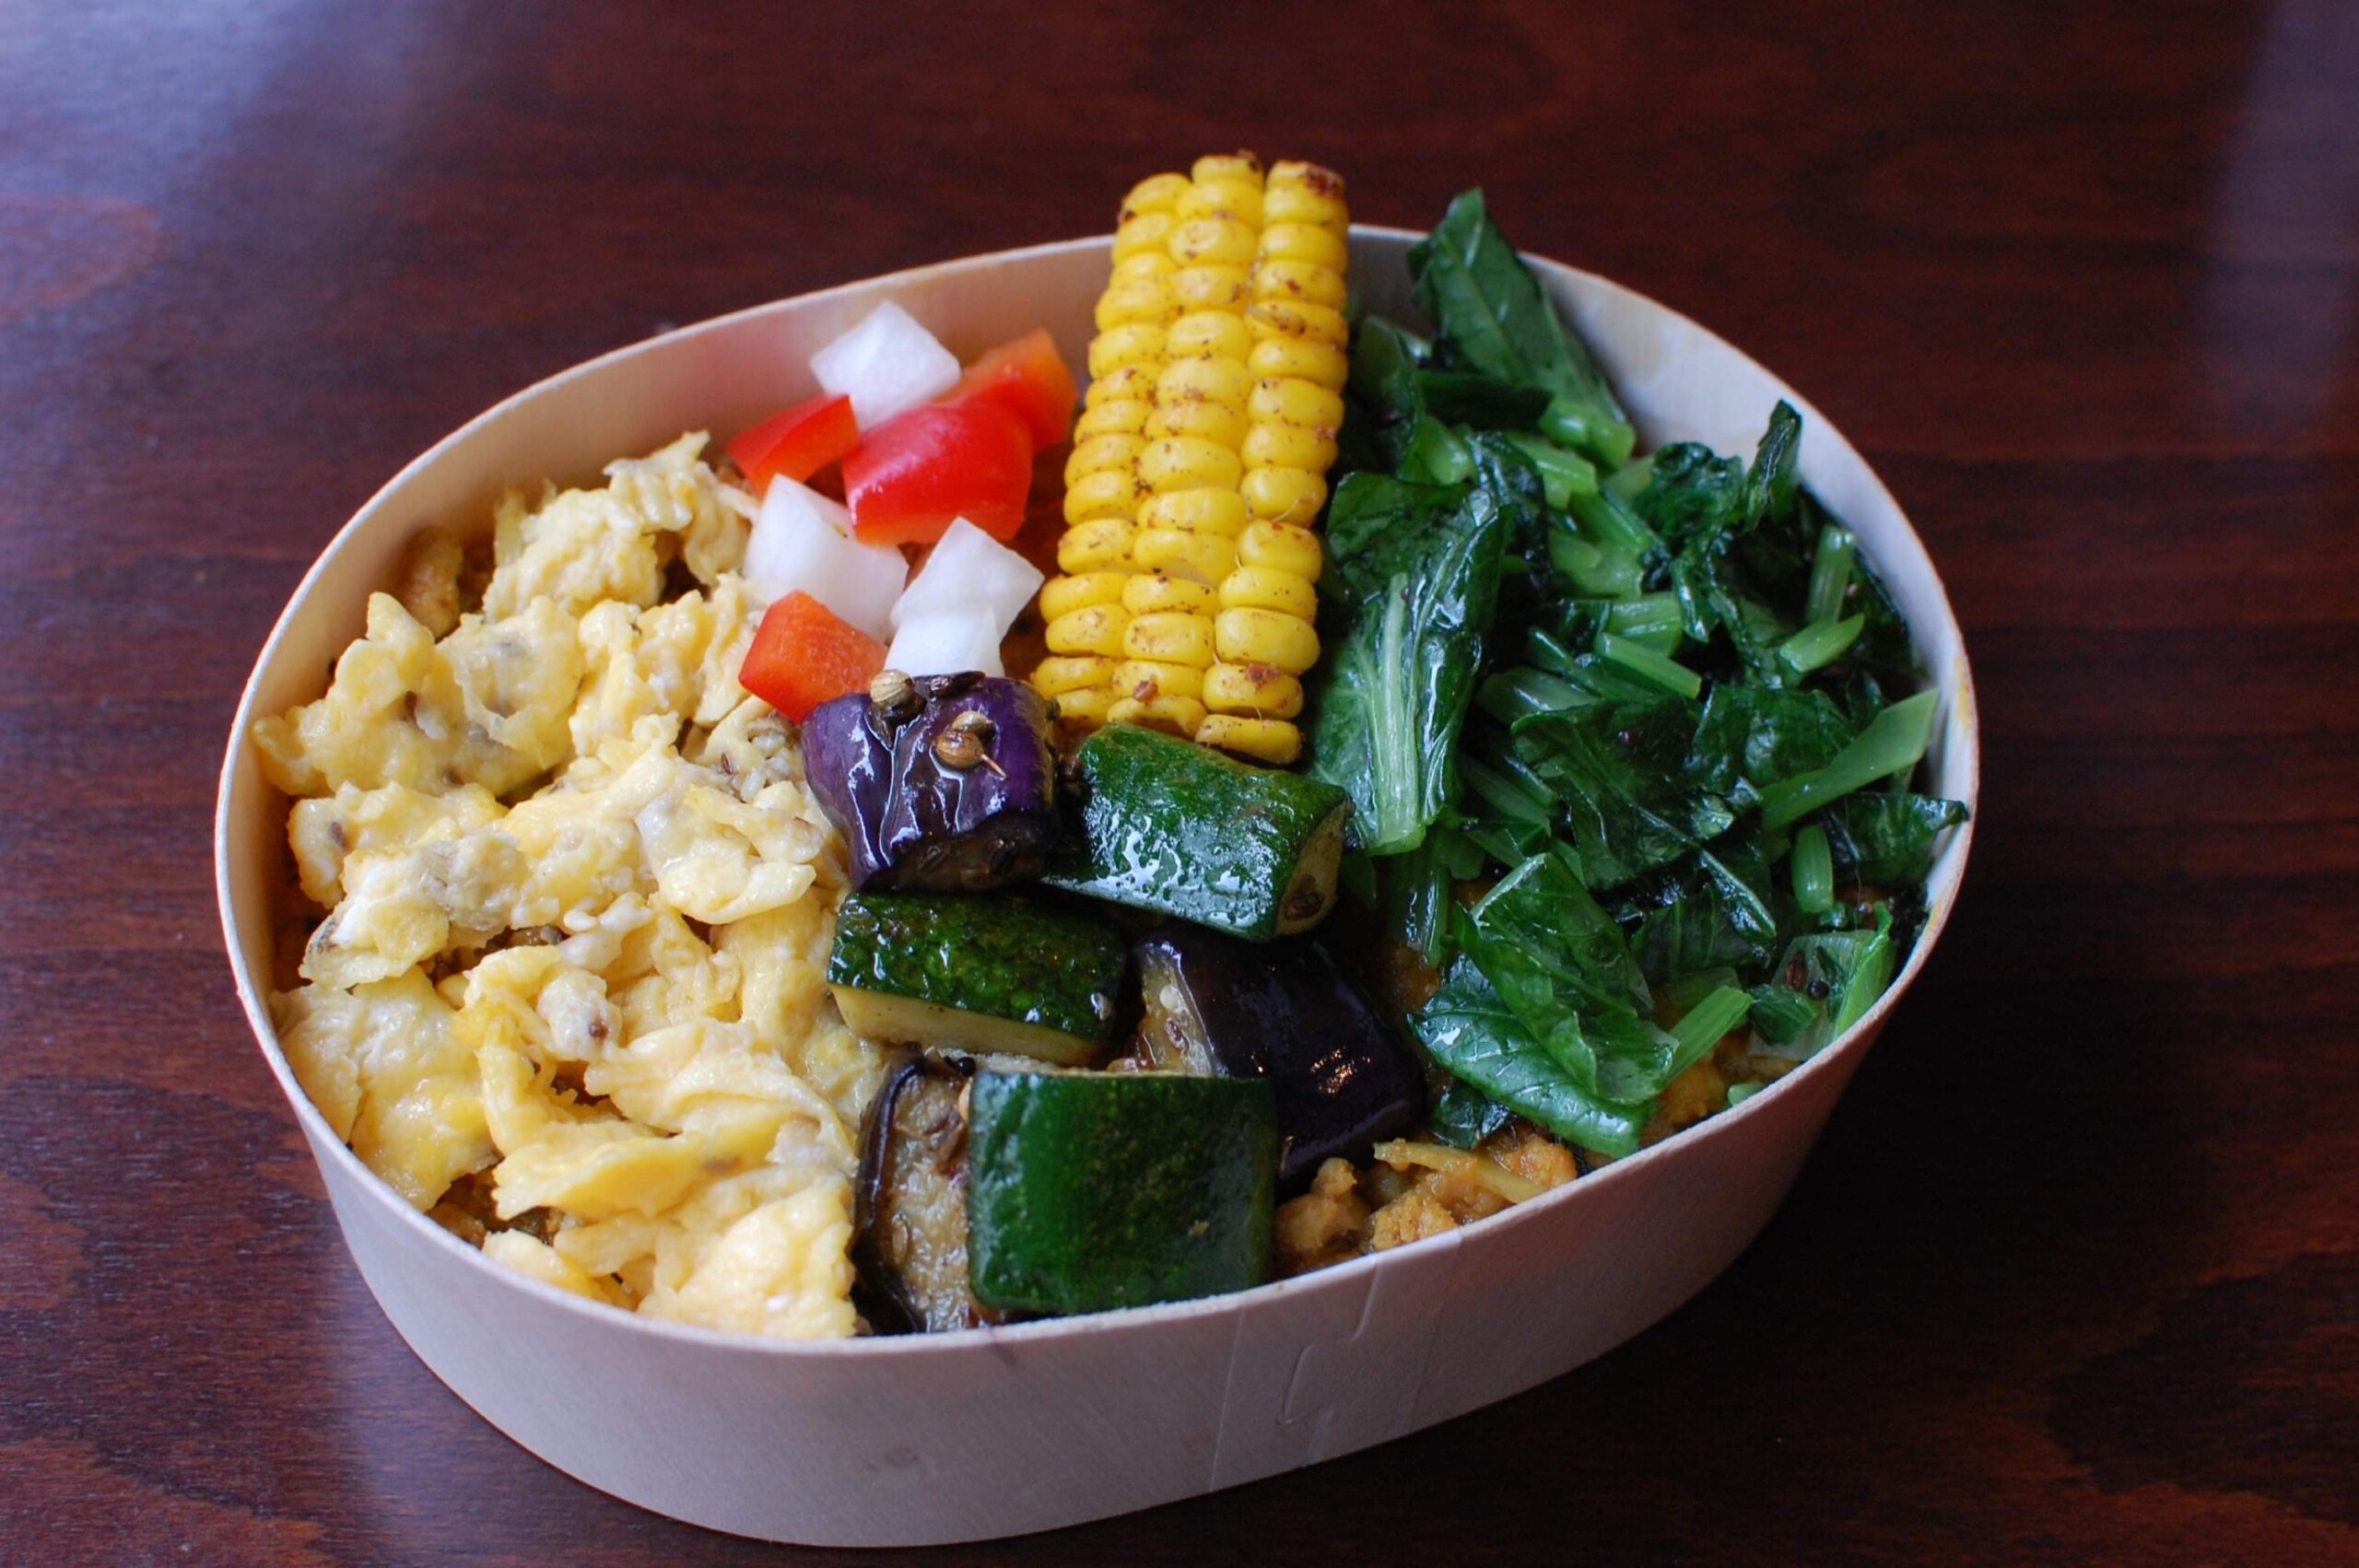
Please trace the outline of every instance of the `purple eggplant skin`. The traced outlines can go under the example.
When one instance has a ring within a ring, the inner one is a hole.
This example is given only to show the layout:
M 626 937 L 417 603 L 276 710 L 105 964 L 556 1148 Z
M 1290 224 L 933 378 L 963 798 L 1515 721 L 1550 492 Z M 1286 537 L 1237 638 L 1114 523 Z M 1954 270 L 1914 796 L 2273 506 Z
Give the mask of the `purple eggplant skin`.
M 1366 1158 L 1374 1141 L 1408 1129 L 1425 1115 L 1427 1100 L 1424 1071 L 1410 1047 L 1337 967 L 1323 947 L 1309 939 L 1253 943 L 1198 926 L 1172 924 L 1142 937 L 1133 949 L 1146 1011 L 1142 1034 L 1167 1068 L 1268 1078 L 1275 1093 L 1281 1141 L 1279 1178 L 1282 1186 L 1305 1180 L 1329 1157 Z
M 863 1131 L 863 1155 L 855 1189 L 855 1218 L 851 1254 L 856 1271 L 855 1303 L 873 1329 L 881 1334 L 945 1331 L 998 1320 L 975 1304 L 969 1288 L 967 1258 L 965 1094 L 974 1069 L 969 1061 L 913 1052 L 891 1069 L 867 1110 Z
M 853 890 L 976 892 L 1037 878 L 1063 842 L 1047 704 L 1026 682 L 971 673 L 910 678 L 912 696 L 897 713 L 861 693 L 834 699 L 816 708 L 802 725 L 806 783 L 850 844 L 850 881 Z M 961 716 L 979 713 L 988 727 Z

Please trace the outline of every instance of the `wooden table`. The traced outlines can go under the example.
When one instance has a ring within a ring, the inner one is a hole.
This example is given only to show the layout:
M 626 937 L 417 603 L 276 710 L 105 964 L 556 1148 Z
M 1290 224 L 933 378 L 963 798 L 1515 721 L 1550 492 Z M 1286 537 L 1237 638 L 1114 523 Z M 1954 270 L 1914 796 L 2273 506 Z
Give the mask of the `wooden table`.
M 1099 230 L 1135 176 L 1239 143 L 1344 167 L 1364 219 L 1420 226 L 1476 181 L 1523 245 L 1610 274 L 1720 329 L 1804 389 L 1864 447 L 1923 531 L 1966 626 L 1986 707 L 1987 788 L 1978 860 L 1952 931 L 1762 1242 L 1696 1303 L 1606 1360 L 1515 1400 L 1358 1457 L 1143 1515 L 973 1553 L 992 1560 L 2350 1563 L 2359 1560 L 2359 26 L 2330 0 L 2163 18 L 2060 6 L 1816 7 L 1740 20 L 1714 6 L 1423 6 L 1213 26 L 1193 5 L 1135 10 L 803 6 L 765 22 L 722 8 L 346 4 L 99 8 L 18 4 L 0 13 L 0 1561 L 740 1562 L 772 1552 L 649 1516 L 566 1480 L 482 1424 L 404 1350 L 349 1266 L 303 1147 L 236 1011 L 217 937 L 206 844 L 215 770 L 234 696 L 280 603 L 335 526 L 413 453 L 512 389 L 667 325 L 928 259 Z

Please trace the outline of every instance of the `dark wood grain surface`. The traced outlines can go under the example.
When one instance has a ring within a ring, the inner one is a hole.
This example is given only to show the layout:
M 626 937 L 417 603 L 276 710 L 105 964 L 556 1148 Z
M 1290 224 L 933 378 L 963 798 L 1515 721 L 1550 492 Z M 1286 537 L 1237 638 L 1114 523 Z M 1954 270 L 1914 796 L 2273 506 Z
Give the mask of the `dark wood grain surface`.
M 1207 6 L 621 6 L 214 3 L 81 6 L 0 0 L 0 1562 L 742 1562 L 793 1556 L 640 1514 L 548 1470 L 477 1420 L 405 1351 L 353 1272 L 300 1141 L 237 1012 L 217 932 L 207 852 L 213 779 L 232 703 L 267 627 L 313 553 L 385 476 L 478 409 L 557 369 L 672 324 L 924 260 L 1100 230 L 1137 175 L 1238 144 L 1341 166 L 1363 219 L 1418 226 L 1475 181 L 1524 245 L 1611 275 L 1700 318 L 1790 377 L 1858 440 L 1915 517 L 1965 621 L 1986 711 L 1987 783 L 1978 856 L 1954 927 L 1766 1235 L 1699 1300 L 1604 1361 L 1509 1402 L 1365 1455 L 1203 1500 L 970 1555 L 1060 1561 L 2359 1563 L 2359 12 L 2329 0 L 2252 7 L 1834 6 L 1289 6 L 1219 20 Z

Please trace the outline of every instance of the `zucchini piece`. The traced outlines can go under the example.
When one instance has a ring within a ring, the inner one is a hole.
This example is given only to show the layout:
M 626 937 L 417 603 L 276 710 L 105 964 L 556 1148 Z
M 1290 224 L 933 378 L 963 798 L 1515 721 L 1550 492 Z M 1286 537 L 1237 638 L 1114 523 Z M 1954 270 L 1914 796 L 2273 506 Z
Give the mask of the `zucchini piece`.
M 826 977 L 847 1024 L 864 1038 L 978 1054 L 1011 1053 L 1067 1066 L 1085 1062 L 1109 1041 L 1127 966 L 1127 953 L 1121 934 L 1104 923 L 1005 895 L 856 894 L 846 896 L 839 911 L 835 942 Z
M 1250 766 L 1207 748 L 1125 723 L 1100 729 L 1079 747 L 1073 760 L 1082 793 L 1080 849 L 1057 862 L 1046 879 L 1051 884 L 1115 903 L 1150 909 L 1257 941 L 1306 930 L 1322 921 L 1332 908 L 1351 802 L 1345 790 L 1302 775 Z
M 968 1261 L 974 1298 L 992 1309 L 1074 1314 L 1193 1298 L 1251 1287 L 1267 1276 L 1271 1260 L 1277 1141 L 1274 1094 L 1265 1080 L 1141 1073 L 984 1073 L 973 1080 L 968 1114 Z

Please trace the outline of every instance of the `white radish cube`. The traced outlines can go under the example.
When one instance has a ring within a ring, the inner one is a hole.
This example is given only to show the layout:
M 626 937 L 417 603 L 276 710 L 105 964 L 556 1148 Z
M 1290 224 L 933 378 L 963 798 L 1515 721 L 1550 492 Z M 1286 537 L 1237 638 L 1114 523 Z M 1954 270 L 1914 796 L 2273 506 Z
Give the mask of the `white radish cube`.
M 986 611 L 1002 637 L 1044 583 L 1043 574 L 1022 556 L 1002 544 L 963 517 L 953 521 L 892 610 L 891 622 L 897 630 L 911 619 L 955 608 L 978 607 Z
M 952 674 L 976 670 L 993 677 L 1004 673 L 1000 655 L 1001 632 L 988 612 L 975 605 L 947 609 L 906 620 L 893 638 L 886 656 L 886 668 L 912 675 Z
M 908 564 L 897 546 L 862 544 L 851 537 L 851 518 L 840 503 L 780 475 L 771 481 L 748 542 L 744 576 L 754 597 L 767 603 L 798 591 L 807 593 L 847 623 L 881 640 L 891 632 L 890 614 L 907 581 Z
M 957 358 L 900 306 L 887 302 L 811 357 L 810 367 L 822 388 L 830 395 L 850 395 L 858 427 L 863 433 L 900 413 L 928 402 L 952 388 L 962 372 Z

